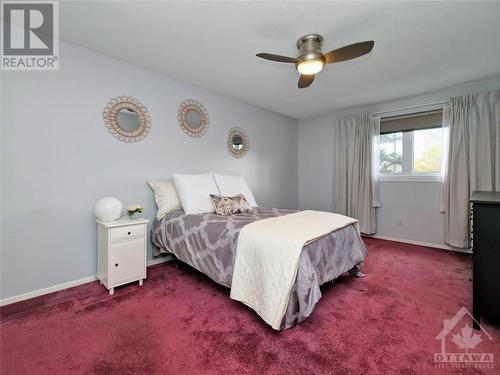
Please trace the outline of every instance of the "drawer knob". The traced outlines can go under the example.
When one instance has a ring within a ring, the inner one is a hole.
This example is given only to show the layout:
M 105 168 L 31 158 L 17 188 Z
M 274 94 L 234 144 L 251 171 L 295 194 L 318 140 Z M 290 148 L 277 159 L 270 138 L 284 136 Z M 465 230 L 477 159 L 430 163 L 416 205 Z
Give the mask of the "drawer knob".
M 118 263 L 115 263 L 115 267 L 118 267 Z
M 129 235 L 132 233 L 129 231 L 128 234 Z

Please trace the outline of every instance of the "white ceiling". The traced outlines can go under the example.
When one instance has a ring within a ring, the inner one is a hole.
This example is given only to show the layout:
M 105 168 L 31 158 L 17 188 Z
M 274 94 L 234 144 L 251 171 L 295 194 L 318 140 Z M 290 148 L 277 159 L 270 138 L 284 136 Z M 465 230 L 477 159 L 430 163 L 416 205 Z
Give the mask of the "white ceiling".
M 379 102 L 436 90 L 465 82 L 500 76 L 500 2 L 256 2 L 153 2 L 146 1 L 124 2 L 60 2 L 60 38 L 113 57 L 297 118 L 304 118 L 340 108 Z M 264 61 L 254 56 L 258 51 L 296 56 L 296 38 L 308 33 L 318 33 L 324 36 L 324 52 L 355 42 L 373 39 L 376 44 L 371 54 L 355 60 L 327 66 L 309 89 L 297 89 L 298 74 L 293 65 Z

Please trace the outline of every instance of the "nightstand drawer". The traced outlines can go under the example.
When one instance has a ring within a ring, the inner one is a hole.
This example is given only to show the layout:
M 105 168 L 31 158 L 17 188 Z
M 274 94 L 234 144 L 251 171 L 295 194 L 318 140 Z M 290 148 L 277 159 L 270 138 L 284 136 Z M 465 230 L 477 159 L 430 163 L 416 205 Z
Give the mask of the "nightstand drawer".
M 139 238 L 139 239 L 111 244 L 109 247 L 109 268 L 108 272 L 109 284 L 113 286 L 132 280 L 136 280 L 145 277 L 144 239 Z
M 122 240 L 124 239 L 142 236 L 144 236 L 145 232 L 145 225 L 139 224 L 140 225 L 127 226 L 112 228 L 110 230 L 109 240 L 112 241 Z

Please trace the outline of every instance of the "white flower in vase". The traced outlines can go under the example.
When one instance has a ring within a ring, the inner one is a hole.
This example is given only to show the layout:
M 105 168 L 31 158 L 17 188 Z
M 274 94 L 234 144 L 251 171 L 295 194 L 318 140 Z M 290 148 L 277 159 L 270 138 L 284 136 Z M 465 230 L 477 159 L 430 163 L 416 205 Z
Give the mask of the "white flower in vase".
M 144 209 L 141 205 L 137 204 L 133 204 L 128 206 L 127 207 L 127 212 L 130 219 L 136 219 L 140 217 L 140 213 L 142 213 Z

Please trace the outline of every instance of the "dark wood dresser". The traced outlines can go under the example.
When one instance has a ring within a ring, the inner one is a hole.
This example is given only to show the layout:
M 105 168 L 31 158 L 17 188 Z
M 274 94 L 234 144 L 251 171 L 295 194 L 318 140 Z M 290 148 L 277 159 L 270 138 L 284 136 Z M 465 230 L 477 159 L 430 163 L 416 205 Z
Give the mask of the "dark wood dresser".
M 494 324 L 500 324 L 500 192 L 491 192 L 477 191 L 472 194 L 470 201 L 472 205 L 471 224 L 471 245 L 473 253 L 473 315 L 478 323 L 481 317 Z M 478 324 L 475 323 L 474 328 L 479 329 Z

